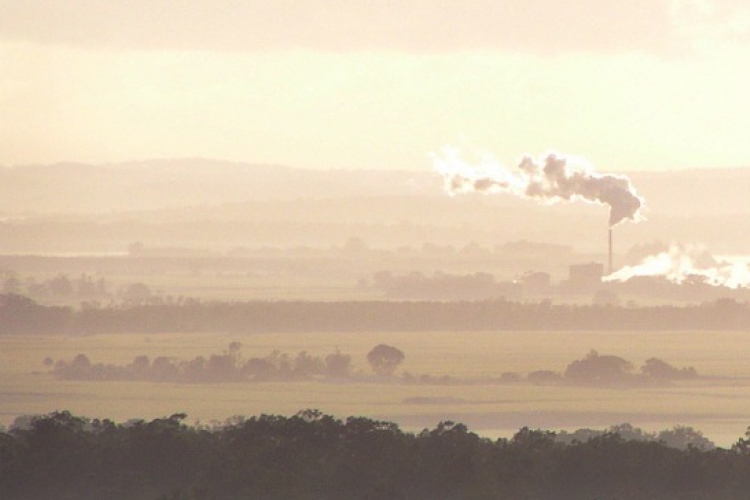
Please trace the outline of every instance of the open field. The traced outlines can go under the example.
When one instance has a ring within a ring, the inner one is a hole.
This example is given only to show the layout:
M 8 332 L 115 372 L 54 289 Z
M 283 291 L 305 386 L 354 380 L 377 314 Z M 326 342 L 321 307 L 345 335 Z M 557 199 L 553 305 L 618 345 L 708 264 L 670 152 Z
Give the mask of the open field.
M 418 430 L 448 419 L 465 423 L 473 430 L 487 436 L 508 435 L 524 425 L 549 429 L 602 428 L 627 421 L 648 430 L 662 430 L 679 424 L 693 426 L 720 445 L 728 445 L 743 435 L 750 422 L 750 365 L 745 361 L 750 348 L 750 335 L 741 332 L 615 333 L 580 332 L 358 333 L 335 333 L 230 335 L 218 334 L 105 335 L 84 337 L 46 336 L 0 336 L 0 423 L 9 424 L 16 416 L 65 409 L 81 415 L 126 420 L 130 418 L 152 418 L 186 411 L 191 422 L 265 413 L 290 414 L 305 408 L 316 408 L 340 417 L 359 415 L 395 421 L 408 430 Z M 476 383 L 459 385 L 426 385 L 376 382 L 364 376 L 356 382 L 298 382 L 198 384 L 60 381 L 50 376 L 42 362 L 46 358 L 71 360 L 77 353 L 85 353 L 93 363 L 127 364 L 137 355 L 174 357 L 182 360 L 222 353 L 232 341 L 242 342 L 242 357 L 266 356 L 275 349 L 293 356 L 303 350 L 322 358 L 336 350 L 351 355 L 355 372 L 370 373 L 365 354 L 375 345 L 383 342 L 400 348 L 407 356 L 397 373 L 447 375 Z M 526 373 L 536 370 L 564 371 L 567 364 L 593 349 L 631 361 L 637 370 L 649 357 L 658 357 L 678 367 L 694 366 L 702 378 L 657 387 L 601 388 L 568 386 L 538 386 L 524 382 L 511 384 L 480 383 L 508 371 Z

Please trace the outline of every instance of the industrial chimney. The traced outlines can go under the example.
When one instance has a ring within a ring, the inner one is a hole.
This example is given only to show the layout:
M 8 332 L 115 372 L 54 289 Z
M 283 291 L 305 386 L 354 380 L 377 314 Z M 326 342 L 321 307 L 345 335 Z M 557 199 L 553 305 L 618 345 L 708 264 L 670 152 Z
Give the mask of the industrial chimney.
M 610 276 L 613 272 L 613 232 L 610 226 L 608 236 L 608 273 Z

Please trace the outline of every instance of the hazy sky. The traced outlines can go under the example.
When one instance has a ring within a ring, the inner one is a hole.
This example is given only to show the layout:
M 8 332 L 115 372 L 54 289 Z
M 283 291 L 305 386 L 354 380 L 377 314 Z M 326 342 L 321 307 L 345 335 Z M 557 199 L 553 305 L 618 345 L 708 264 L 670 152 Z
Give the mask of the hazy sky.
M 493 151 L 502 162 L 513 163 L 522 153 L 540 154 L 552 150 L 586 157 L 602 170 L 631 170 L 750 165 L 750 4 L 745 0 L 401 0 L 397 1 L 293 0 L 0 0 L 0 165 L 66 161 L 105 162 L 150 158 L 199 157 L 321 168 L 429 168 L 429 154 L 448 144 L 465 144 Z

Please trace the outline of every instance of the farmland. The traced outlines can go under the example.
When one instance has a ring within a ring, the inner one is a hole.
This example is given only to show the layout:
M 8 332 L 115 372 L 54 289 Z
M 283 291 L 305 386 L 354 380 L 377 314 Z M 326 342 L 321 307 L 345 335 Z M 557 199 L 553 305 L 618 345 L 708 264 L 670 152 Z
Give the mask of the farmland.
M 336 416 L 360 415 L 394 421 L 405 428 L 418 430 L 444 420 L 461 421 L 484 436 L 507 436 L 523 426 L 553 429 L 602 428 L 625 422 L 655 431 L 678 425 L 694 426 L 719 445 L 728 445 L 744 434 L 750 413 L 750 368 L 744 360 L 750 348 L 750 336 L 743 332 L 512 332 L 463 332 L 339 332 L 243 334 L 211 333 L 171 333 L 147 335 L 35 336 L 6 335 L 0 338 L 0 422 L 9 425 L 19 415 L 46 413 L 60 408 L 91 416 L 105 416 L 123 421 L 133 418 L 153 418 L 184 411 L 191 422 L 222 420 L 238 414 L 292 414 L 303 408 L 316 408 Z M 61 380 L 52 376 L 43 360 L 68 360 L 82 353 L 96 363 L 127 364 L 137 356 L 164 357 L 180 360 L 223 353 L 231 342 L 239 342 L 244 359 L 277 351 L 293 356 L 302 351 L 321 358 L 337 350 L 352 357 L 353 378 L 341 381 L 317 380 L 199 384 L 157 383 L 138 381 L 95 381 Z M 527 373 L 537 370 L 564 371 L 567 365 L 592 350 L 625 358 L 638 370 L 647 358 L 658 357 L 676 366 L 693 366 L 701 377 L 697 379 L 634 387 L 578 386 L 569 384 L 539 385 L 527 382 L 501 383 L 498 379 L 505 372 Z M 406 355 L 393 378 L 373 377 L 365 356 L 374 345 L 383 343 L 399 347 Z

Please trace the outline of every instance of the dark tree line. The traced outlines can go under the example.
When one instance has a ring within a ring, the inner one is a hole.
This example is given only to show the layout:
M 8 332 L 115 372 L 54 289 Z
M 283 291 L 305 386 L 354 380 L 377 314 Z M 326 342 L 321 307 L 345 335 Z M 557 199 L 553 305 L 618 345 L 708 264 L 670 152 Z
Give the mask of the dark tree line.
M 323 378 L 341 379 L 351 376 L 351 356 L 336 351 L 322 358 L 303 351 L 294 356 L 276 350 L 266 356 L 243 359 L 240 353 L 240 342 L 233 342 L 225 353 L 211 355 L 207 357 L 199 356 L 189 360 L 178 360 L 164 356 L 159 356 L 151 360 L 148 356 L 142 355 L 137 356 L 129 363 L 122 365 L 91 362 L 86 354 L 79 354 L 70 360 L 59 360 L 52 365 L 51 373 L 56 377 L 67 380 L 111 381 L 116 380 L 185 383 L 215 383 L 253 381 L 296 381 Z
M 489 440 L 472 433 L 463 425 L 446 421 L 416 434 L 404 432 L 394 424 L 355 416 L 342 421 L 309 409 L 291 417 L 267 415 L 248 418 L 237 417 L 214 427 L 186 425 L 184 413 L 165 418 L 121 424 L 58 412 L 32 419 L 28 426 L 0 433 L 0 497 L 6 500 L 89 499 L 131 500 L 154 499 L 315 499 L 338 500 L 379 499 L 522 499 L 539 500 L 619 499 L 660 500 L 747 499 L 750 486 L 750 447 L 744 438 L 728 449 L 676 449 L 655 441 L 626 440 L 616 432 L 605 432 L 584 441 L 558 442 L 552 432 L 522 428 L 510 439 Z
M 696 305 L 678 306 L 628 307 L 597 305 L 553 304 L 549 301 L 526 303 L 503 300 L 442 302 L 420 301 L 408 302 L 374 301 L 330 302 L 288 301 L 208 302 L 186 299 L 172 303 L 115 305 L 76 309 L 41 305 L 21 295 L 0 294 L 0 333 L 63 333 L 86 334 L 109 333 L 204 332 L 218 331 L 241 332 L 342 331 L 397 331 L 550 330 L 750 330 L 750 304 L 727 299 Z
M 144 355 L 135 356 L 130 363 L 122 365 L 107 363 L 94 363 L 82 352 L 69 360 L 45 358 L 45 363 L 55 377 L 66 380 L 111 381 L 137 381 L 187 383 L 205 383 L 325 380 L 365 379 L 360 373 L 353 373 L 351 356 L 338 350 L 323 357 L 312 355 L 302 350 L 295 356 L 276 350 L 266 356 L 245 358 L 241 355 L 241 343 L 234 341 L 224 353 L 184 360 L 161 356 L 152 359 Z M 633 373 L 633 363 L 614 355 L 601 355 L 592 349 L 584 358 L 572 361 L 562 373 L 549 370 L 532 371 L 525 376 L 526 381 L 539 384 L 556 384 L 567 383 L 589 385 L 618 386 L 667 383 L 676 380 L 696 379 L 698 375 L 694 367 L 678 368 L 658 358 L 650 358 L 640 367 L 640 373 Z M 498 378 L 464 379 L 448 376 L 434 377 L 428 374 L 416 375 L 406 372 L 394 377 L 395 369 L 406 359 L 403 351 L 390 345 L 380 344 L 368 351 L 366 359 L 379 381 L 446 385 L 497 382 L 506 384 L 524 381 L 523 375 L 516 372 L 505 372 Z
M 601 355 L 593 349 L 584 358 L 571 362 L 562 375 L 567 380 L 575 383 L 590 384 L 632 384 L 662 382 L 677 380 L 693 379 L 698 377 L 697 371 L 693 367 L 677 368 L 658 358 L 650 358 L 642 365 L 638 374 L 632 372 L 634 368 L 632 363 L 620 357 L 612 355 Z
M 70 360 L 60 360 L 56 362 L 50 358 L 45 359 L 45 364 L 52 367 L 50 373 L 61 379 L 109 381 L 116 380 L 187 383 L 211 383 L 253 381 L 293 381 L 317 379 L 349 379 L 352 375 L 351 356 L 337 350 L 322 358 L 301 350 L 295 357 L 274 349 L 268 356 L 243 359 L 241 352 L 241 342 L 231 342 L 224 353 L 211 355 L 207 358 L 199 355 L 191 360 L 178 360 L 164 356 L 159 356 L 152 360 L 146 355 L 136 356 L 130 363 L 123 365 L 99 363 L 92 363 L 85 354 L 80 353 Z M 380 377 L 391 377 L 395 368 L 405 359 L 405 354 L 397 348 L 380 343 L 368 353 L 367 359 L 374 373 Z

